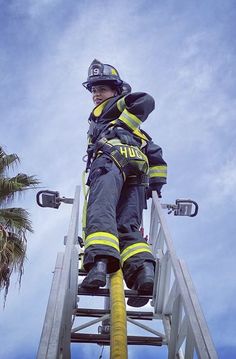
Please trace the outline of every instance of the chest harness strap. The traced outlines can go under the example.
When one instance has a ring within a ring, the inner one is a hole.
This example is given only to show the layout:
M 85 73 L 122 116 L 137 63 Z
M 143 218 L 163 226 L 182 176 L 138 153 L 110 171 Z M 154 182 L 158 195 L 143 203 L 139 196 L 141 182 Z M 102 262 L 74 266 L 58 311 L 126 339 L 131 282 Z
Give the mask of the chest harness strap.
M 112 158 L 112 159 L 121 171 L 125 182 L 126 180 L 130 184 L 137 185 L 141 185 L 148 186 L 148 178 L 147 174 L 148 170 L 148 162 L 143 160 L 142 170 L 136 164 L 130 162 L 130 160 L 120 153 L 120 152 L 116 147 L 116 145 L 123 145 L 119 140 L 112 140 L 113 144 L 108 142 L 110 141 L 105 137 L 103 137 L 97 142 L 96 147 L 96 155 L 103 153 L 107 155 Z M 147 156 L 143 155 L 145 159 L 145 157 Z

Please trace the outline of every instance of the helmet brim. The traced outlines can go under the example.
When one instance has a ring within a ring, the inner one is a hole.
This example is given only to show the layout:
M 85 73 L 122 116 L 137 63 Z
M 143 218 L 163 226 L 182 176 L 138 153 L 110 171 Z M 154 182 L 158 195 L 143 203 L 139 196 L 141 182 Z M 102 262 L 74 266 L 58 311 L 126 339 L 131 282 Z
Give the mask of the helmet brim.
M 100 78 L 102 77 L 91 79 L 88 81 L 82 83 L 82 84 L 87 90 L 91 92 L 92 86 L 101 85 L 106 85 L 119 88 L 122 87 L 123 83 L 123 81 L 122 80 L 111 78 L 113 79 L 108 79 L 107 76 L 103 78 L 105 79 Z

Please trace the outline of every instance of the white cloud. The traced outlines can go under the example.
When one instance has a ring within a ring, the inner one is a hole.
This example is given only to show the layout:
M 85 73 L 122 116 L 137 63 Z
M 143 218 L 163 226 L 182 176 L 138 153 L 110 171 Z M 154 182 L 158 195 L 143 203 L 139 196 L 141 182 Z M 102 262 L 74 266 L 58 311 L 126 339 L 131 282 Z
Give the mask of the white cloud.
M 226 161 L 226 163 L 222 162 L 216 167 L 214 172 L 208 173 L 203 178 L 204 181 L 211 184 L 209 190 L 207 197 L 211 204 L 217 204 L 224 203 L 229 201 L 230 206 L 236 199 L 235 195 L 236 189 L 236 162 L 235 157 Z

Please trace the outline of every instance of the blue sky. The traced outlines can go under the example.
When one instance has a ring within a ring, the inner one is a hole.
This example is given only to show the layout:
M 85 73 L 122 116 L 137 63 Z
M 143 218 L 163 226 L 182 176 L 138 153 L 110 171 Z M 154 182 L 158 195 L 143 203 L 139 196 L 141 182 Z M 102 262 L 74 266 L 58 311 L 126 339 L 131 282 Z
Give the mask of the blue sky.
M 143 127 L 162 148 L 169 167 L 168 184 L 163 191 L 163 202 L 174 202 L 176 198 L 191 198 L 199 202 L 199 215 L 193 219 L 167 216 L 177 254 L 187 263 L 220 358 L 236 358 L 235 319 L 236 312 L 235 253 L 236 170 L 235 81 L 235 56 L 236 52 L 235 31 L 236 6 L 234 0 L 216 1 L 155 1 L 145 0 L 129 1 L 29 0 L 0 1 L 0 104 L 1 110 L 0 143 L 8 153 L 17 153 L 21 159 L 19 171 L 37 175 L 45 188 L 59 190 L 62 196 L 73 196 L 76 183 L 81 183 L 82 159 L 86 149 L 87 118 L 92 107 L 90 95 L 80 84 L 86 79 L 88 66 L 94 58 L 113 65 L 119 70 L 121 77 L 132 85 L 134 91 L 146 91 L 153 95 L 156 101 L 156 108 Z M 20 292 L 13 279 L 9 293 L 6 309 L 1 311 L 0 332 L 0 357 L 6 359 L 34 358 L 40 337 L 57 252 L 63 250 L 63 238 L 67 231 L 71 207 L 64 205 L 57 211 L 36 207 L 35 194 L 32 190 L 19 199 L 18 203 L 30 210 L 35 232 L 28 239 L 28 258 Z M 138 358 L 143 356 L 142 348 L 133 348 L 131 354 Z M 94 345 L 92 355 L 99 357 L 100 349 Z M 153 348 L 149 356 L 154 355 L 158 349 Z M 104 358 L 109 357 L 105 350 Z M 85 350 L 83 356 L 88 357 Z

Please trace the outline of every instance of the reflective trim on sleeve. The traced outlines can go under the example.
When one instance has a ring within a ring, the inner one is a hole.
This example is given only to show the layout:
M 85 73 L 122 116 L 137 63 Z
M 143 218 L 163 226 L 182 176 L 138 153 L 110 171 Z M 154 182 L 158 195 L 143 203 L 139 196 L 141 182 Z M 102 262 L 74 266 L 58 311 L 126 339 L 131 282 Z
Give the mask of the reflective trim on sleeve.
M 118 251 L 119 252 L 120 252 L 119 247 L 119 241 L 117 237 L 107 232 L 94 232 L 86 237 L 85 242 L 85 249 L 92 245 L 103 245 L 112 247 Z
M 151 178 L 158 177 L 162 177 L 166 178 L 167 176 L 167 166 L 163 165 L 161 166 L 151 166 L 149 170 L 149 177 Z
M 120 121 L 124 122 L 128 127 L 132 129 L 132 131 L 133 131 L 139 127 L 142 122 L 138 117 L 131 113 L 126 109 L 124 109 L 124 110 L 120 116 L 119 117 Z
M 148 252 L 148 253 L 152 253 L 152 252 L 148 244 L 146 243 L 138 243 L 131 245 L 126 248 L 121 254 L 121 260 L 122 266 L 127 259 L 139 253 Z
M 118 100 L 116 104 L 117 104 L 117 107 L 120 112 L 124 112 L 122 111 L 124 110 L 126 106 L 125 101 L 125 97 L 122 97 L 122 98 Z

